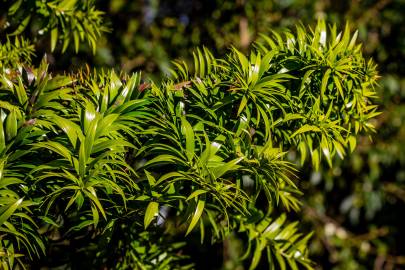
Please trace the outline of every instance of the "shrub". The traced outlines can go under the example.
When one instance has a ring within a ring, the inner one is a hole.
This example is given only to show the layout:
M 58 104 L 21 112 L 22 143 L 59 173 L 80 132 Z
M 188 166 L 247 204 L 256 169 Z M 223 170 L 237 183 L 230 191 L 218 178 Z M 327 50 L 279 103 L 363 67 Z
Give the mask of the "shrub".
M 117 75 L 114 71 L 83 71 L 67 75 L 50 75 L 45 58 L 38 68 L 30 68 L 8 60 L 2 63 L 0 87 L 0 216 L 1 262 L 4 269 L 20 268 L 32 264 L 65 265 L 79 269 L 86 267 L 128 269 L 188 269 L 194 267 L 190 258 L 182 253 L 188 240 L 179 236 L 199 233 L 201 242 L 220 243 L 232 234 L 241 238 L 247 247 L 242 259 L 254 270 L 266 257 L 270 267 L 296 269 L 301 266 L 311 269 L 313 265 L 307 255 L 307 243 L 310 237 L 289 212 L 300 211 L 300 193 L 295 165 L 287 160 L 286 154 L 298 152 L 302 161 L 310 159 L 316 170 L 323 158 L 332 166 L 332 157 L 354 149 L 358 132 L 371 133 L 375 128 L 367 121 L 378 114 L 372 100 L 375 96 L 374 87 L 377 76 L 372 61 L 366 62 L 356 41 L 357 33 L 351 34 L 348 25 L 341 34 L 332 25 L 328 31 L 323 21 L 314 30 L 298 26 L 294 32 L 274 33 L 270 36 L 263 36 L 248 56 L 233 48 L 222 58 L 215 58 L 207 48 L 197 49 L 194 54 L 194 67 L 188 67 L 184 62 L 175 61 L 171 76 L 158 83 L 148 80 L 141 82 L 141 73 Z M 20 45 L 7 40 L 0 51 L 20 50 Z M 60 33 L 55 37 L 51 30 L 51 49 L 55 48 Z M 24 60 L 17 56 L 20 62 L 27 62 L 30 54 L 26 52 Z

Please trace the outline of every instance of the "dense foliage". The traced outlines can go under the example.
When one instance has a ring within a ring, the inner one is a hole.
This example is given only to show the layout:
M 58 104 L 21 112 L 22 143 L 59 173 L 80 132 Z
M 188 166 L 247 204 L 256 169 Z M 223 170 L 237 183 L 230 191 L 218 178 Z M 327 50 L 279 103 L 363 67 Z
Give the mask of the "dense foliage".
M 286 160 L 286 155 L 299 152 L 302 162 L 309 158 L 316 169 L 323 158 L 331 166 L 334 155 L 344 157 L 347 148 L 354 149 L 358 132 L 374 130 L 369 120 L 378 114 L 370 99 L 376 96 L 373 87 L 376 77 L 374 64 L 364 60 L 356 41 L 357 33 L 351 35 L 348 27 L 339 35 L 335 27 L 328 29 L 322 21 L 314 30 L 299 27 L 291 32 L 263 36 L 248 56 L 234 48 L 219 60 L 204 48 L 195 51 L 193 65 L 176 62 L 170 79 L 141 83 L 140 74 L 118 76 L 112 71 L 83 71 L 70 75 L 49 75 L 45 61 L 39 68 L 23 67 L 19 64 L 29 64 L 33 49 L 24 38 L 7 38 L 2 46 L 2 80 L 1 101 L 4 142 L 2 149 L 2 223 L 3 267 L 29 263 L 56 265 L 67 263 L 74 268 L 93 265 L 122 268 L 189 268 L 192 261 L 182 254 L 188 248 L 181 236 L 198 230 L 202 242 L 221 242 L 232 237 L 240 238 L 247 251 L 243 258 L 254 269 L 265 255 L 273 267 L 312 265 L 307 257 L 308 238 L 299 235 L 309 232 L 293 220 L 295 215 L 285 215 L 289 210 L 300 211 L 295 165 Z M 64 51 L 70 44 L 78 51 L 80 42 L 85 41 L 95 48 L 94 43 L 104 29 L 99 27 L 100 17 L 88 22 L 93 16 L 82 16 L 80 12 L 98 12 L 90 5 L 84 5 L 79 1 L 57 1 L 45 6 L 49 13 L 38 12 L 41 1 L 29 8 L 18 1 L 11 8 L 11 13 L 41 15 L 31 23 L 42 22 L 46 27 L 36 28 L 50 35 L 50 49 L 54 50 L 59 43 Z M 97 28 L 97 36 L 77 28 L 77 24 L 86 29 Z M 87 261 L 74 259 L 78 254 L 86 254 Z M 63 23 L 72 20 L 81 21 L 70 26 Z M 18 32 L 27 31 L 28 18 L 25 25 Z M 62 254 L 71 254 L 64 263 Z
M 260 33 L 268 33 L 273 29 L 292 28 L 300 21 L 313 25 L 315 20 L 323 19 L 343 27 L 346 20 L 359 30 L 358 38 L 362 42 L 364 55 L 376 61 L 381 78 L 377 92 L 381 99 L 379 103 L 382 114 L 372 121 L 380 132 L 369 137 L 360 137 L 358 141 L 359 147 L 342 161 L 334 159 L 332 168 L 323 163 L 318 173 L 306 163 L 300 173 L 301 185 L 306 196 L 302 197 L 305 209 L 302 213 L 307 226 L 311 227 L 315 233 L 310 248 L 311 255 L 319 263 L 318 268 L 329 269 L 400 269 L 405 266 L 404 241 L 404 222 L 398 217 L 404 206 L 405 176 L 405 127 L 404 123 L 405 113 L 404 99 L 405 95 L 405 49 L 405 26 L 403 12 L 405 6 L 403 0 L 329 1 L 275 0 L 209 1 L 135 1 L 100 1 L 100 7 L 108 14 L 108 18 L 114 31 L 107 35 L 110 42 L 101 41 L 97 56 L 85 58 L 99 65 L 114 65 L 129 70 L 141 68 L 150 72 L 166 71 L 170 59 L 181 57 L 190 63 L 192 47 L 204 44 L 221 55 L 231 45 L 246 52 L 249 42 L 255 41 Z M 217 255 L 206 247 L 207 255 L 224 260 L 224 268 L 233 269 L 237 267 L 237 260 L 244 251 L 233 237 L 224 248 L 224 255 Z M 75 67 L 83 60 L 84 54 L 74 59 L 68 62 Z M 287 159 L 295 161 L 298 157 L 291 151 Z

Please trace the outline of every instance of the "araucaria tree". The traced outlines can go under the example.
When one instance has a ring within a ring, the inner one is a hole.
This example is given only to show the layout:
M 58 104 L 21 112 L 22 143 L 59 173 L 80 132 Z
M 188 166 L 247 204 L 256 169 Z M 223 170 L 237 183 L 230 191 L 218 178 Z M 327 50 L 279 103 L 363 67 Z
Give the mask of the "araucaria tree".
M 342 32 L 319 21 L 315 29 L 298 26 L 292 32 L 264 34 L 247 56 L 233 47 L 223 58 L 215 58 L 207 48 L 195 49 L 193 66 L 176 60 L 171 75 L 156 83 L 138 73 L 130 75 L 100 70 L 51 75 L 45 58 L 37 68 L 30 65 L 35 48 L 31 43 L 39 40 L 32 29 L 50 38 L 50 48 L 64 51 L 73 46 L 77 51 L 84 41 L 95 49 L 97 40 L 104 30 L 101 15 L 89 1 L 60 0 L 52 1 L 35 1 L 21 0 L 0 2 L 8 8 L 7 27 L 1 34 L 0 52 L 0 269 L 20 269 L 43 264 L 51 266 L 67 265 L 73 269 L 189 269 L 196 267 L 185 252 L 189 235 L 200 234 L 201 243 L 220 243 L 232 234 L 244 242 L 246 253 L 241 258 L 251 270 L 262 264 L 273 269 L 313 268 L 314 264 L 307 256 L 307 245 L 311 235 L 287 212 L 300 210 L 300 191 L 296 176 L 299 165 L 288 161 L 288 154 L 299 154 L 303 165 L 309 159 L 316 170 L 323 159 L 332 167 L 332 156 L 344 157 L 346 152 L 354 150 L 358 132 L 371 133 L 374 127 L 368 121 L 378 114 L 372 100 L 375 96 L 374 86 L 377 77 L 374 64 L 364 59 L 356 39 L 357 33 L 351 34 L 348 25 Z M 30 40 L 24 36 L 31 23 L 36 25 L 31 29 Z

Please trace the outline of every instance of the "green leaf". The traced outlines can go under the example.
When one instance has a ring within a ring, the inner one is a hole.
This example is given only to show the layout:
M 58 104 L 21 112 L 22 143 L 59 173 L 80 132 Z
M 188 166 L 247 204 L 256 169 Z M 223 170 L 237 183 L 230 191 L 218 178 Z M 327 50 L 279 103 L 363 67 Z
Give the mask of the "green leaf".
M 39 216 L 38 218 L 45 222 L 45 223 L 49 224 L 58 228 L 61 226 L 49 217 L 45 216 Z
M 357 29 L 354 33 L 350 42 L 347 49 L 350 50 L 355 46 L 358 35 L 358 31 Z
M 307 155 L 307 146 L 305 142 L 303 141 L 301 141 L 298 145 L 298 149 L 301 155 L 300 163 L 302 167 L 302 165 L 303 165 L 306 159 Z
M 327 87 L 327 83 L 328 84 L 331 71 L 331 69 L 327 69 L 323 76 L 321 86 L 321 96 L 322 100 L 324 98 L 324 94 Z
M 247 100 L 246 96 L 243 96 L 241 101 L 239 107 L 237 114 L 237 116 L 239 116 L 241 112 L 242 112 L 246 105 L 248 100 Z
M 57 153 L 63 157 L 70 162 L 73 163 L 72 157 L 72 153 L 70 152 L 68 148 L 67 148 L 63 145 L 57 142 L 49 141 L 45 142 L 40 142 L 34 145 L 35 148 L 44 148 L 48 149 L 53 152 Z
M 187 197 L 186 201 L 188 201 L 202 194 L 207 193 L 207 192 L 208 191 L 199 189 L 193 192 Z
M 50 119 L 53 123 L 60 127 L 62 130 L 68 137 L 73 147 L 76 147 L 76 144 L 78 136 L 82 137 L 83 136 L 80 128 L 77 124 L 70 120 L 59 116 L 57 115 L 53 115 Z
M 321 147 L 323 153 L 327 160 L 329 167 L 332 167 L 331 154 L 329 144 L 325 136 L 322 136 L 320 147 Z
M 5 132 L 6 138 L 8 141 L 14 138 L 17 134 L 17 114 L 15 110 L 11 110 L 6 119 L 5 126 Z
M 18 1 L 14 1 L 13 5 L 8 9 L 8 14 L 10 15 L 14 15 L 19 9 L 23 1 L 24 0 L 16 0 Z
M 183 163 L 183 161 L 176 157 L 172 155 L 167 154 L 164 154 L 157 156 L 147 162 L 142 166 L 145 167 L 158 164 L 175 164 L 178 162 Z
M 110 82 L 108 90 L 109 96 L 109 100 L 111 101 L 115 101 L 116 98 L 122 85 L 122 83 L 120 79 L 112 69 L 112 71 L 110 75 Z
M 44 92 L 46 92 L 64 87 L 69 85 L 73 83 L 74 81 L 73 79 L 68 76 L 59 75 L 47 81 L 46 85 L 44 89 Z
M 156 179 L 152 176 L 154 175 L 152 175 L 146 170 L 144 170 L 146 176 L 150 186 L 153 187 L 155 185 L 156 181 Z
M 186 154 L 189 161 L 190 161 L 193 159 L 194 155 L 195 141 L 194 143 L 195 138 L 194 137 L 194 133 L 193 129 L 191 125 L 186 119 L 187 118 L 183 117 L 181 118 L 182 128 L 182 132 L 185 136 L 186 142 Z
M 21 198 L 16 201 L 8 206 L 5 211 L 3 211 L 0 215 L 0 226 L 2 226 L 4 222 L 6 222 L 13 214 L 16 211 L 23 201 L 23 199 Z
M 85 163 L 89 159 L 93 149 L 93 146 L 95 139 L 96 132 L 98 124 L 98 118 L 96 118 L 91 121 L 86 133 L 85 140 L 81 143 L 83 144 L 84 143 L 85 149 Z
M 78 53 L 79 49 L 80 40 L 79 37 L 78 33 L 75 31 L 72 32 L 73 36 L 74 44 L 75 52 Z
M 203 212 L 205 204 L 205 201 L 203 200 L 198 200 L 197 206 L 195 210 L 194 214 L 191 221 L 186 233 L 187 236 L 193 229 L 195 227 Z
M 355 150 L 356 146 L 356 137 L 354 136 L 349 136 L 348 141 L 351 153 L 352 152 Z
M 19 35 L 25 30 L 29 23 L 31 18 L 31 15 L 27 15 L 29 16 L 25 17 L 23 21 L 21 22 L 16 30 L 10 34 L 10 36 L 17 35 Z
M 321 129 L 319 127 L 311 125 L 305 124 L 305 125 L 301 127 L 290 136 L 291 139 L 297 135 L 308 132 L 321 132 Z
M 6 146 L 6 140 L 4 132 L 3 123 L 3 122 L 0 116 L 0 154 L 2 153 Z
M 58 38 L 58 27 L 54 27 L 51 31 L 51 51 L 55 51 L 53 50 L 55 49 Z
M 91 209 L 93 218 L 93 222 L 95 223 L 93 223 L 95 228 L 97 228 L 97 227 L 99 220 L 99 215 L 97 209 L 93 204 L 91 207 Z
M 314 168 L 317 172 L 319 170 L 320 160 L 320 156 L 319 151 L 320 150 L 316 149 L 314 150 L 313 150 L 311 154 L 312 154 L 312 163 L 314 167 Z
M 64 0 L 59 3 L 58 8 L 63 11 L 65 11 L 72 10 L 76 4 L 77 2 L 77 0 Z
M 84 190 L 85 194 L 91 199 L 92 204 L 96 206 L 103 216 L 106 221 L 107 219 L 106 214 L 103 207 L 102 206 L 100 202 L 98 197 L 97 196 L 95 189 L 92 187 L 87 187 L 87 190 Z
M 211 160 L 222 146 L 225 140 L 225 136 L 221 135 L 220 135 L 211 143 L 207 142 L 206 144 L 206 148 L 201 155 L 199 162 L 201 166 Z
M 256 238 L 256 247 L 253 256 L 252 261 L 250 265 L 249 270 L 253 270 L 256 269 L 260 261 L 262 254 L 262 248 L 260 244 L 260 240 L 257 240 Z
M 239 51 L 235 48 L 233 48 L 234 54 L 235 52 L 239 60 L 242 70 L 245 74 L 249 69 L 249 62 L 246 56 Z
M 219 178 L 230 171 L 235 170 L 240 167 L 237 164 L 244 159 L 244 157 L 240 157 L 235 159 L 234 159 L 221 166 L 213 168 L 213 174 L 216 180 L 217 179 Z
M 339 92 L 339 93 L 342 98 L 343 99 L 344 99 L 344 95 L 342 86 L 337 76 L 333 76 L 333 79 L 336 87 Z
M 159 203 L 153 201 L 149 203 L 146 210 L 144 218 L 144 228 L 146 229 L 150 224 L 154 218 L 158 215 L 159 207 Z
M 15 88 L 20 105 L 25 107 L 26 103 L 28 99 L 27 94 L 22 81 L 21 77 L 19 77 L 18 80 L 18 86 L 16 87 Z

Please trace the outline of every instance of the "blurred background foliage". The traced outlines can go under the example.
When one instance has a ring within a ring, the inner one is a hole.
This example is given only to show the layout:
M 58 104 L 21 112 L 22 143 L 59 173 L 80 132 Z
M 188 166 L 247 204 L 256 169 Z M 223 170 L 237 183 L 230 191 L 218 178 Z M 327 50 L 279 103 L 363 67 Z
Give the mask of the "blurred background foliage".
M 346 20 L 351 23 L 352 28 L 359 29 L 359 38 L 363 44 L 366 57 L 372 57 L 377 63 L 381 77 L 379 90 L 381 115 L 374 121 L 378 132 L 370 138 L 360 138 L 356 151 L 343 161 L 336 159 L 331 169 L 325 163 L 319 171 L 313 170 L 309 163 L 304 165 L 300 183 L 305 195 L 302 216 L 308 231 L 315 230 L 311 246 L 312 258 L 319 263 L 318 269 L 405 269 L 405 220 L 402 216 L 405 200 L 405 45 L 404 0 L 344 0 L 340 1 L 324 0 L 313 1 L 303 0 L 279 0 L 275 1 L 257 0 L 176 0 L 135 0 L 97 0 L 95 5 L 105 13 L 104 18 L 109 29 L 103 29 L 97 41 L 96 51 L 92 53 L 92 45 L 81 44 L 79 48 L 67 48 L 67 54 L 57 50 L 51 53 L 52 41 L 38 34 L 38 26 L 32 25 L 25 30 L 35 41 L 37 54 L 33 61 L 38 63 L 42 57 L 39 53 L 46 52 L 54 70 L 79 69 L 88 64 L 99 68 L 114 67 L 128 72 L 141 70 L 157 79 L 162 73 L 167 74 L 171 64 L 170 59 L 182 58 L 191 63 L 193 48 L 204 45 L 220 55 L 232 46 L 245 51 L 259 37 L 259 33 L 268 34 L 272 30 L 293 26 L 299 22 L 314 25 L 319 18 L 331 23 L 337 23 L 342 29 Z M 220 251 L 208 246 L 204 249 L 192 250 L 201 269 L 243 269 L 236 261 L 243 252 L 239 241 L 231 237 Z M 0 9 L 0 30 L 9 26 L 5 24 L 6 9 Z M 292 154 L 289 158 L 294 161 L 296 157 Z M 222 262 L 213 266 L 214 261 Z

